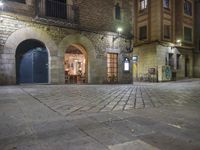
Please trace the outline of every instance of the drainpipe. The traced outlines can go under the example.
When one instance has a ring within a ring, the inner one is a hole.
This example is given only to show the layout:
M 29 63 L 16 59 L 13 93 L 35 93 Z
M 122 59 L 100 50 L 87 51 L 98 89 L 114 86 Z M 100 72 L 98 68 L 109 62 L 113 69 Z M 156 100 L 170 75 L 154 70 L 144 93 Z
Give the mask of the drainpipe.
M 39 0 L 35 0 L 35 17 L 38 17 L 39 13 L 38 15 L 39 9 Z

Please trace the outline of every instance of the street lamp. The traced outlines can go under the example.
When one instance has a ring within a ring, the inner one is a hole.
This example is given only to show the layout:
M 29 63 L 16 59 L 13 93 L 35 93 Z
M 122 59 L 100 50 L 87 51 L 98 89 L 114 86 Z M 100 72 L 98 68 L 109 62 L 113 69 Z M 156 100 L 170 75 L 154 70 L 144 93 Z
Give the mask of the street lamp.
M 120 37 L 120 33 L 124 30 L 123 29 L 122 27 L 117 27 L 117 36 L 115 36 L 117 37 L 113 36 L 113 42 Z
M 118 34 L 119 34 L 124 30 L 120 27 L 118 27 L 117 30 Z
M 181 44 L 182 41 L 179 39 L 178 38 L 176 42 L 178 46 L 182 46 L 182 42 Z

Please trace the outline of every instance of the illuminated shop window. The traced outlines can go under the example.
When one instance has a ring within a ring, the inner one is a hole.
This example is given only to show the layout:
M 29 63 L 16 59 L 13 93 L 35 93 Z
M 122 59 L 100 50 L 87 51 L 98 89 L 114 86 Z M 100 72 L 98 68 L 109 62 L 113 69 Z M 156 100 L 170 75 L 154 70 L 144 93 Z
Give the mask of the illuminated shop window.
M 125 58 L 124 63 L 124 71 L 130 71 L 130 62 L 128 58 Z

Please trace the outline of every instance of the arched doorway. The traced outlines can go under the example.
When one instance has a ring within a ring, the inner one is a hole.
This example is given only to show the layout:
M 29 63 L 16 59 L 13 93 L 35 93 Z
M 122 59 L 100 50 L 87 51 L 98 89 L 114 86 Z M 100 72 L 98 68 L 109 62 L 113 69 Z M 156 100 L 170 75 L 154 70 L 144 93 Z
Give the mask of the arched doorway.
M 17 84 L 24 83 L 48 83 L 48 54 L 47 49 L 43 43 L 37 40 L 31 39 L 27 40 L 26 40 L 20 43 L 17 48 L 15 58 L 16 56 L 16 80 Z
M 75 44 L 71 44 L 66 50 L 64 56 L 64 60 L 65 78 L 65 83 L 68 84 L 86 83 L 87 83 L 88 66 L 87 55 L 86 51 L 81 45 Z

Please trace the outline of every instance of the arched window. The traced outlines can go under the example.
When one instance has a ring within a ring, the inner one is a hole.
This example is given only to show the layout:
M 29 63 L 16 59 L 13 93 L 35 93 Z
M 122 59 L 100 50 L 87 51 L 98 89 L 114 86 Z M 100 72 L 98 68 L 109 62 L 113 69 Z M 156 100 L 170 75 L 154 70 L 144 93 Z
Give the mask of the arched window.
M 120 20 L 121 20 L 121 8 L 119 3 L 118 2 L 115 6 L 115 19 Z

